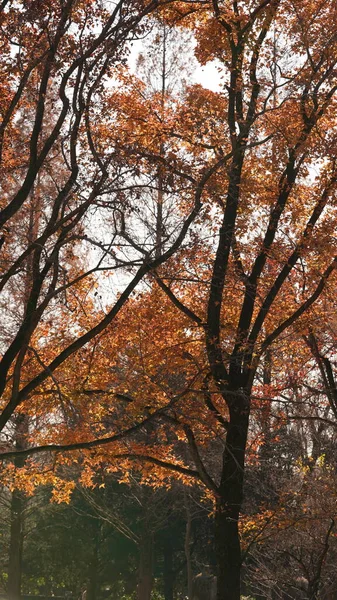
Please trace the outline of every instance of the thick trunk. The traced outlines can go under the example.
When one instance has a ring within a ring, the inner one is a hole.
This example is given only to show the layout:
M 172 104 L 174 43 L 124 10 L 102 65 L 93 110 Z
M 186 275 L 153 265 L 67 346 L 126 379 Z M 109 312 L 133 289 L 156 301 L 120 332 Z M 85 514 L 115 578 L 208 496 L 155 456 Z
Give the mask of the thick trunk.
M 151 596 L 153 581 L 153 536 L 151 532 L 145 532 L 140 545 L 140 557 L 138 578 L 137 593 L 136 600 L 150 600 Z
M 249 401 L 243 396 L 232 403 L 230 409 L 230 423 L 227 434 L 223 460 L 223 465 L 220 489 L 220 496 L 217 502 L 215 521 L 216 530 L 215 534 L 218 576 L 217 585 L 217 600 L 240 600 L 241 551 L 238 524 L 243 495 L 243 484 L 244 462 L 249 419 Z
M 11 512 L 10 535 L 9 557 L 8 566 L 8 575 L 7 592 L 9 600 L 21 600 L 22 559 L 23 539 L 23 522 L 24 500 L 21 492 L 14 490 L 11 501 Z
M 240 541 L 238 529 L 238 519 L 229 516 L 227 507 L 222 504 L 217 509 L 215 521 L 216 525 L 216 541 L 217 567 L 217 600 L 240 600 L 240 585 L 241 563 L 241 556 Z

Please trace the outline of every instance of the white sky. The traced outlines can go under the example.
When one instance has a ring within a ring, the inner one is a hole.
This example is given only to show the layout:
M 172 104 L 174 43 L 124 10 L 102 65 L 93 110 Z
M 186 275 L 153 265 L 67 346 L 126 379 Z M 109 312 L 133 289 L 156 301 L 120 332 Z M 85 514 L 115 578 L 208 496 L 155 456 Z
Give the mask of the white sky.
M 204 66 L 200 66 L 194 71 L 193 76 L 193 82 L 201 84 L 204 87 L 213 91 L 217 91 L 221 90 L 221 86 L 219 84 L 219 74 L 217 70 L 216 62 L 214 61 Z M 132 42 L 131 50 L 128 62 L 131 70 L 135 72 L 135 67 L 137 58 L 139 54 L 142 50 L 142 41 L 141 40 L 137 41 Z
M 222 88 L 219 85 L 219 72 L 218 74 L 216 63 L 212 62 L 203 67 L 199 67 L 194 74 L 194 79 L 196 83 L 200 83 L 204 87 L 213 91 L 218 91 Z

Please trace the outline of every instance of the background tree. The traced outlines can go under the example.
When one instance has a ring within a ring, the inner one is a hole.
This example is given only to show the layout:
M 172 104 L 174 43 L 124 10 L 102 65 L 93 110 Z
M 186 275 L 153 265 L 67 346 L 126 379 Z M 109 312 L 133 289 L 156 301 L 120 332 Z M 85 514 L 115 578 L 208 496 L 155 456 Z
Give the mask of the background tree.
M 3 12 L 3 29 L 12 43 L 4 46 L 3 65 L 12 72 L 11 96 L 3 97 L 3 207 L 0 220 L 4 230 L 2 241 L 2 293 L 5 319 L 2 336 L 1 387 L 3 406 L 0 424 L 3 430 L 15 410 L 74 353 L 99 334 L 115 316 L 141 279 L 154 266 L 166 260 L 179 247 L 199 209 L 203 181 L 195 199 L 175 225 L 175 236 L 171 230 L 166 250 L 160 257 L 155 257 L 155 240 L 149 245 L 145 230 L 142 242 L 129 229 L 137 226 L 137 207 L 131 207 L 140 189 L 149 186 L 140 181 L 141 173 L 124 141 L 124 151 L 117 139 L 112 143 L 105 131 L 121 114 L 110 109 L 108 118 L 97 121 L 98 107 L 107 107 L 106 81 L 121 73 L 128 42 L 140 33 L 140 22 L 158 3 L 130 3 L 121 1 L 110 12 L 99 4 L 79 4 L 72 2 L 43 9 L 29 4 L 21 10 L 9 4 Z M 92 296 L 100 272 L 131 268 L 127 284 L 107 312 L 93 307 Z M 23 284 L 23 274 L 29 262 L 33 276 L 22 301 L 15 293 Z M 20 221 L 28 229 L 29 215 L 34 216 L 29 239 L 25 239 L 17 228 Z M 84 253 L 90 256 L 85 264 L 80 258 Z M 54 332 L 52 348 L 46 342 Z M 103 222 L 109 224 L 108 231 L 104 231 Z M 19 49 L 15 56 L 12 51 L 13 46 Z M 30 38 L 32 29 L 37 43 Z M 12 159 L 13 147 L 18 150 Z M 145 174 L 149 166 L 144 164 Z

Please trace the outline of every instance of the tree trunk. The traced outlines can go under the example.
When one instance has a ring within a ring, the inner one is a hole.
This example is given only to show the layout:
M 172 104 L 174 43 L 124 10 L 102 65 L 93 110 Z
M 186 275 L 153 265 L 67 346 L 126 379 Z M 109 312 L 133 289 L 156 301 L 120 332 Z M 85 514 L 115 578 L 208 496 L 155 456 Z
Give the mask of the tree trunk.
M 7 592 L 9 600 L 21 600 L 22 561 L 23 539 L 23 522 L 24 500 L 20 491 L 14 490 L 12 494 L 11 505 L 10 539 L 8 569 L 8 577 Z
M 145 532 L 140 544 L 140 556 L 137 591 L 137 600 L 150 600 L 153 582 L 153 536 L 152 532 Z
M 226 443 L 224 452 L 222 474 L 220 486 L 220 496 L 217 501 L 215 520 L 215 535 L 217 566 L 217 600 L 240 600 L 241 550 L 238 523 L 243 496 L 243 484 L 244 462 L 249 419 L 249 401 L 245 398 L 238 397 L 230 406 L 230 420 L 226 438 Z
M 217 600 L 240 600 L 240 583 L 241 561 L 241 555 L 240 542 L 238 528 L 238 519 L 230 516 L 227 507 L 222 503 L 217 506 L 215 521 L 216 527 L 216 543 L 217 565 Z

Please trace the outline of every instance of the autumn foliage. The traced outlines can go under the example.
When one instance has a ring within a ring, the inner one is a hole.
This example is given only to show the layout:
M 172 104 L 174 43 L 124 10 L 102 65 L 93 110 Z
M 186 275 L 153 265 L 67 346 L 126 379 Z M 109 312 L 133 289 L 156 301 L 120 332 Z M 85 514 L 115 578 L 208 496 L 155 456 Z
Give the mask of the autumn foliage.
M 308 569 L 309 598 L 319 598 L 319 579 L 334 521 L 323 523 L 315 495 L 302 488 L 329 486 L 333 480 L 327 449 L 335 439 L 337 410 L 335 371 L 336 325 L 336 185 L 337 8 L 334 0 L 178 1 L 147 0 L 39 2 L 3 1 L 1 5 L 1 124 L 0 128 L 1 174 L 1 293 L 0 376 L 3 485 L 15 494 L 16 489 L 32 494 L 39 485 L 51 485 L 56 502 L 69 501 L 77 478 L 87 488 L 98 486 L 97 472 L 156 488 L 172 485 L 200 486 L 214 518 L 219 600 L 239 600 L 242 560 L 254 546 L 248 572 L 258 588 L 255 567 L 269 582 L 270 568 L 261 539 L 272 539 L 269 552 L 277 554 L 277 544 L 289 544 L 284 532 L 296 522 L 306 540 L 302 571 Z M 290 467 L 281 444 L 287 445 L 299 422 L 307 439 L 305 461 L 301 452 Z M 306 565 L 311 559 L 309 510 L 313 515 L 322 548 L 312 572 Z M 196 73 L 211 64 L 217 68 L 218 80 L 209 88 L 196 81 Z M 282 494 L 272 475 L 276 460 L 279 476 L 289 469 Z M 143 43 L 136 67 L 129 58 L 132 44 Z M 260 489 L 252 474 L 261 476 L 273 494 Z

